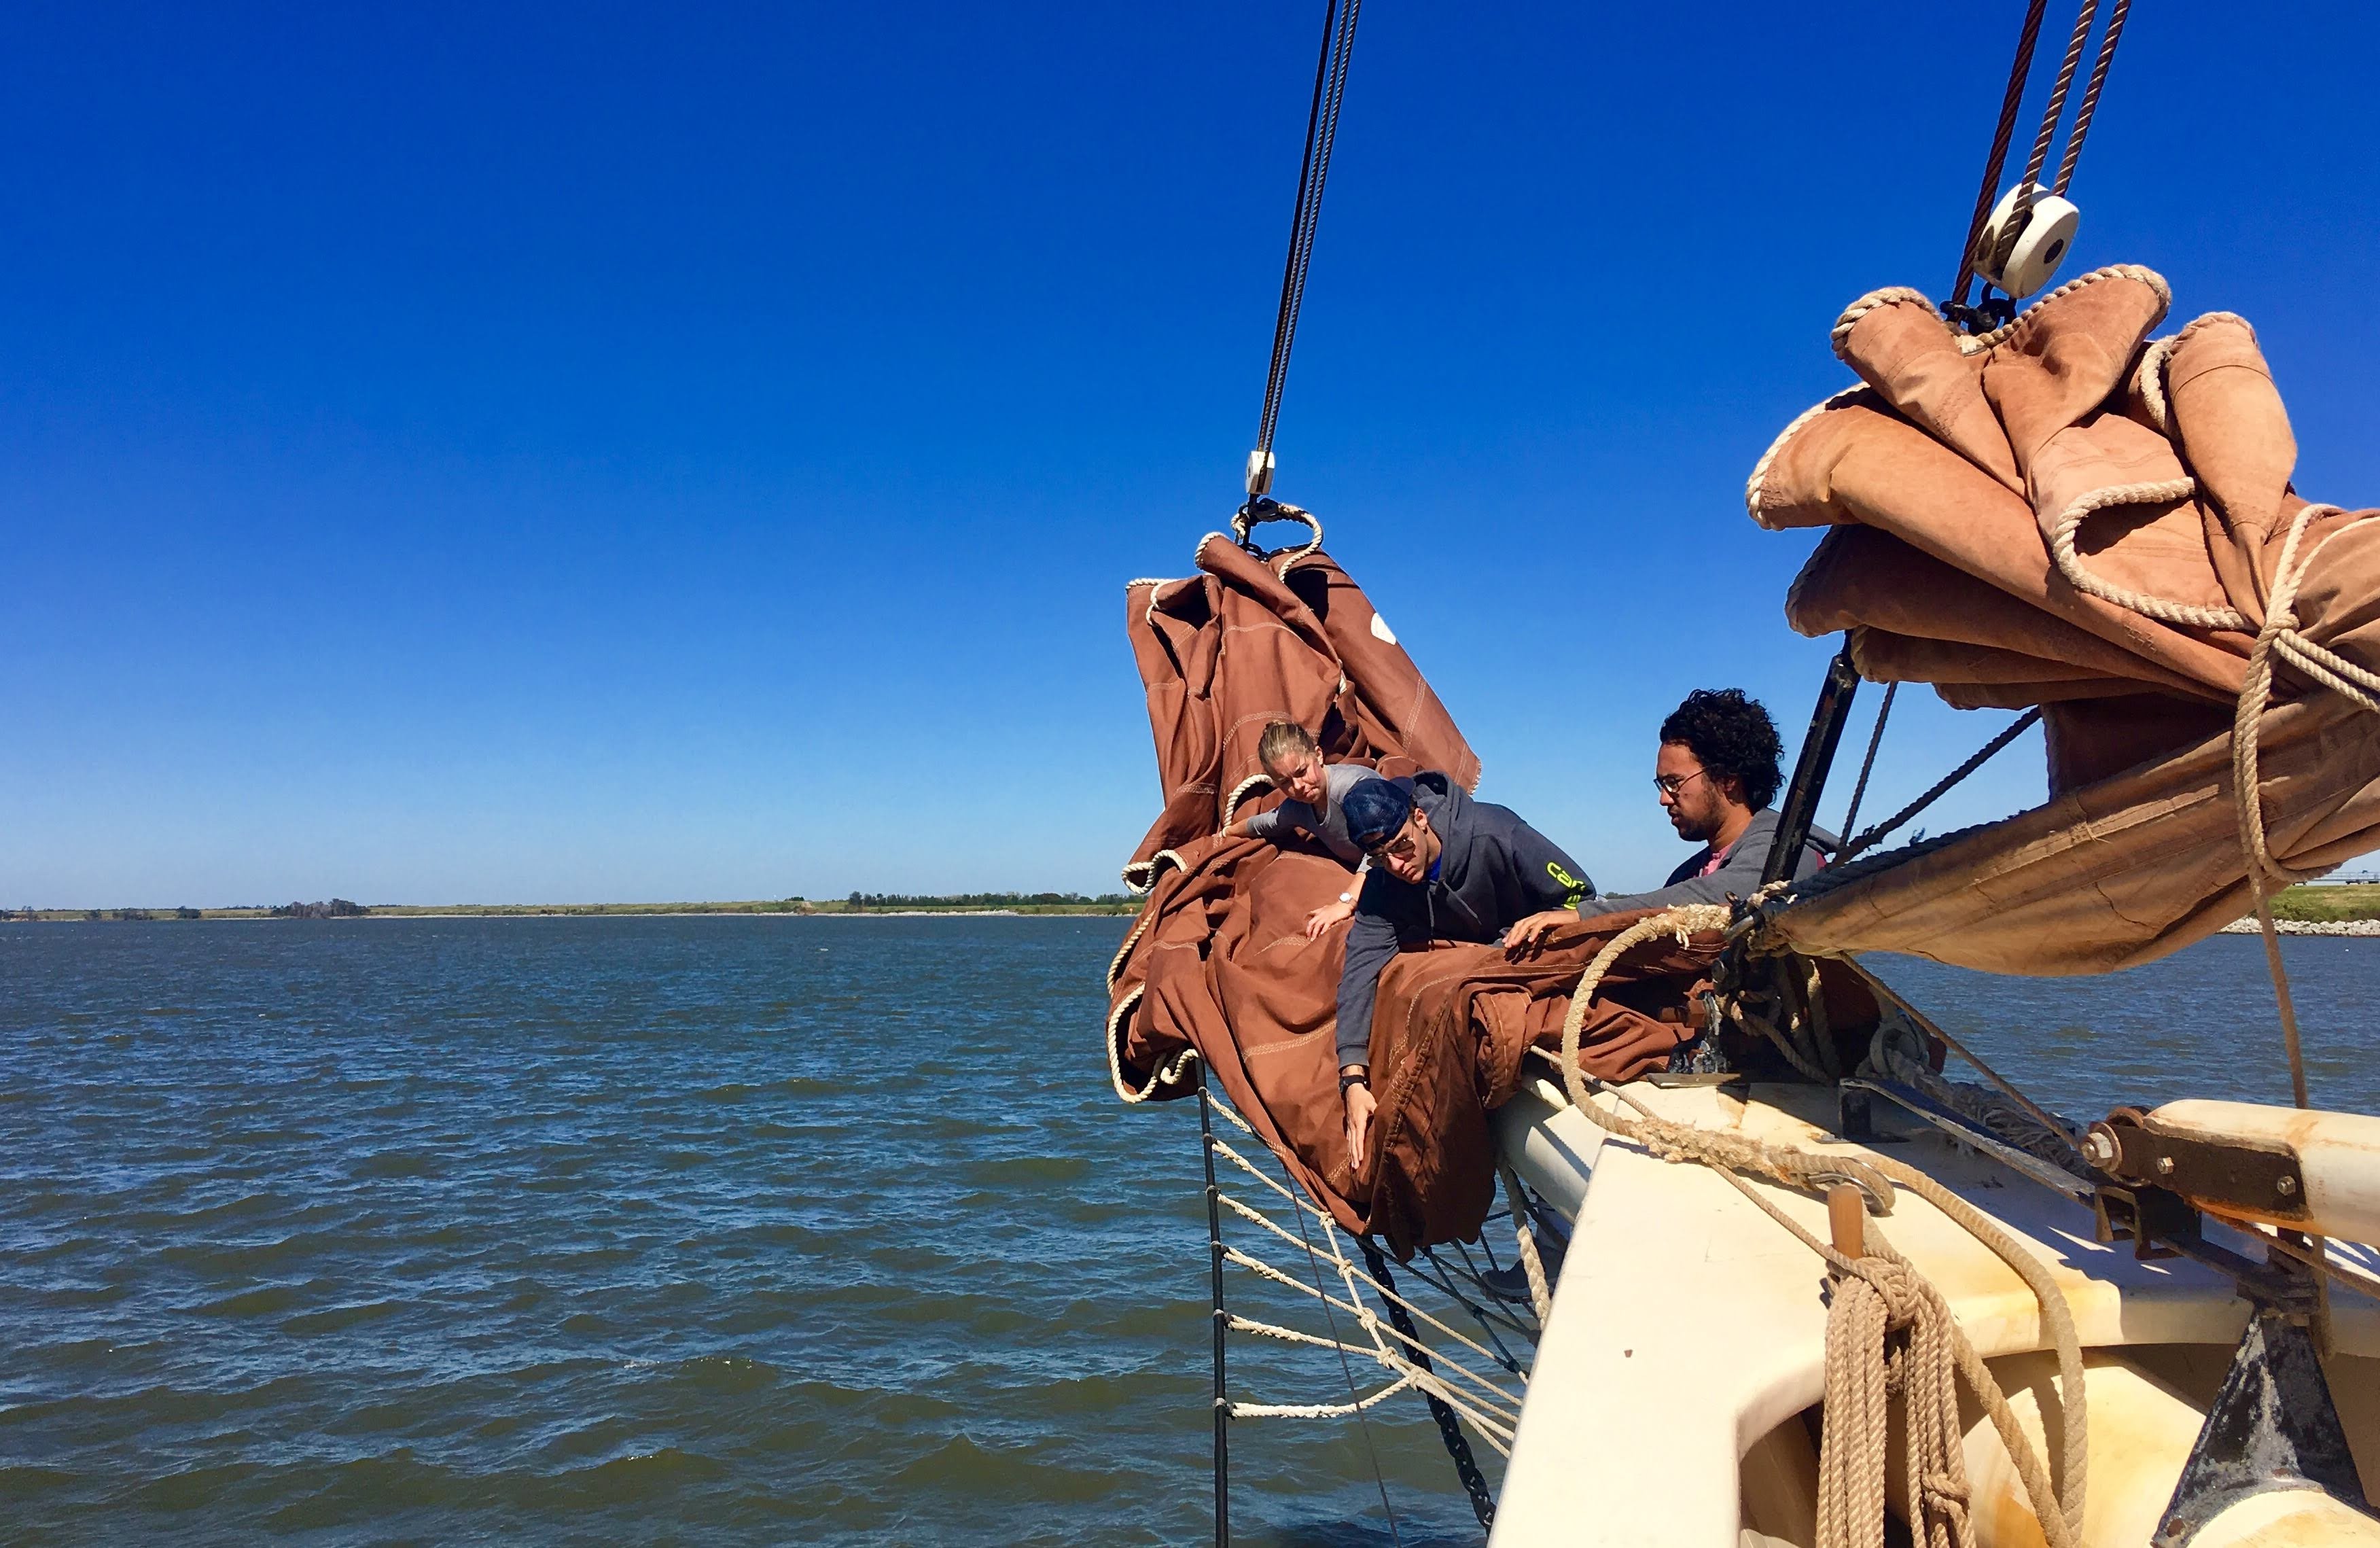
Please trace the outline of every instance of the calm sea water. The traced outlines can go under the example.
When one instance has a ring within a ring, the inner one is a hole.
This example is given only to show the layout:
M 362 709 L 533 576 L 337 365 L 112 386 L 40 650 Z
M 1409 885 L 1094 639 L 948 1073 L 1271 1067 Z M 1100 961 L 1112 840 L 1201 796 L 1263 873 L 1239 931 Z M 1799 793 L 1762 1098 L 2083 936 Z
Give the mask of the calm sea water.
M 14 1542 L 1196 1542 L 1208 1531 L 1205 1256 L 1193 1108 L 1124 1110 L 1110 1096 L 1098 1031 L 1121 920 L 710 918 L 0 926 L 0 1541 Z M 2148 970 L 2096 982 L 2008 983 L 1904 962 L 1887 970 L 2051 1100 L 2075 1113 L 2192 1092 L 2287 1098 L 2256 942 L 2217 939 Z M 1356 1427 L 1249 1422 L 1235 1432 L 1235 1513 L 1242 1542 L 1317 1544 L 1389 1542 L 1369 1458 L 1378 1455 L 1406 1543 L 1477 1541 L 1418 1406 Z M 2292 941 L 2318 1102 L 2380 1109 L 2380 942 Z M 1250 1381 L 1290 1377 L 1253 1350 Z M 1315 1385 L 1261 1396 L 1329 1401 Z

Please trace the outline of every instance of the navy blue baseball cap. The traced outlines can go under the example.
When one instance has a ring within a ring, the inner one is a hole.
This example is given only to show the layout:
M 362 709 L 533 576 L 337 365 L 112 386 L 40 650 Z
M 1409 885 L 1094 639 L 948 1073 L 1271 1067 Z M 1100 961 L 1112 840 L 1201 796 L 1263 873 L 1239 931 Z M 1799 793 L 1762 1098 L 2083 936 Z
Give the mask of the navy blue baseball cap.
M 1415 801 L 1407 782 L 1371 777 L 1361 780 L 1350 788 L 1341 803 L 1352 842 L 1366 852 L 1378 848 L 1402 829 L 1414 811 Z

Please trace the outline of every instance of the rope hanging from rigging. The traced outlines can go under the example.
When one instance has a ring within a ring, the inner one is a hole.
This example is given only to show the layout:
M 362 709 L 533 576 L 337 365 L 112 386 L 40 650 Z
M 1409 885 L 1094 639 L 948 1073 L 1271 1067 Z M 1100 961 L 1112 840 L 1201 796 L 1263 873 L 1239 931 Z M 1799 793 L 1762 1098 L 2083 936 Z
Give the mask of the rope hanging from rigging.
M 2046 0 L 2030 0 L 2005 91 L 2001 110 L 1961 254 L 1961 262 L 1951 300 L 1944 311 L 1954 318 L 1966 308 L 1968 292 L 1974 274 L 1974 254 L 1997 194 L 2046 7 Z
M 2085 88 L 2083 97 L 2063 157 L 2053 191 L 2061 196 L 2066 192 L 2081 156 L 2095 109 L 2128 15 L 2131 0 L 2116 0 L 2094 69 Z
M 2013 321 L 2015 301 L 2038 290 L 2068 251 L 2080 214 L 2064 197 L 2075 174 L 2128 15 L 2131 0 L 2115 0 L 2051 188 L 2040 184 L 2070 89 L 2097 17 L 2099 0 L 2082 0 L 2024 170 L 2017 184 L 1994 203 L 2029 80 L 2047 0 L 2029 0 L 1964 243 L 1951 298 L 1939 306 L 1943 317 L 1973 335 Z M 1866 848 L 1921 811 L 2038 718 L 2038 708 L 1902 811 L 1858 837 L 1852 836 L 1889 715 L 1894 684 L 1880 708 L 1845 819 L 1838 863 Z M 1985 298 L 1970 305 L 1969 289 L 1978 276 L 1985 280 Z
M 2068 47 L 2049 92 L 2033 150 L 2016 190 L 2017 218 L 2004 223 L 1994 250 L 1992 269 L 2003 272 L 2026 225 L 2035 202 L 2042 192 L 2039 182 L 2064 109 L 2064 105 L 2096 14 L 2098 0 L 2082 0 Z
M 1247 526 L 1265 518 L 1273 503 L 1268 498 L 1274 469 L 1273 441 L 1309 268 L 1362 0 L 1329 0 L 1306 131 L 1304 154 L 1257 443 L 1246 462 L 1245 485 L 1248 500 L 1241 514 Z

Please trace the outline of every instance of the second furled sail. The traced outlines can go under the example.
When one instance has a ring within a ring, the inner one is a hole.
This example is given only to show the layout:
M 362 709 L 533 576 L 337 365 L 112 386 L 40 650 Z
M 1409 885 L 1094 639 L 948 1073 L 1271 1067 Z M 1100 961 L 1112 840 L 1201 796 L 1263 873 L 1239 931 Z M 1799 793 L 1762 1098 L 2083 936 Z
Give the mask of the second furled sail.
M 1772 944 L 1815 955 L 1891 949 L 1986 970 L 2035 974 L 2106 972 L 2166 955 L 2250 910 L 2249 854 L 2261 847 L 2268 888 L 2319 872 L 2380 844 L 2380 512 L 2311 506 L 2290 486 L 2297 448 L 2279 395 L 2247 323 L 2217 311 L 2163 339 L 2150 338 L 2170 301 L 2166 282 L 2149 270 L 2122 265 L 2082 275 L 1994 334 L 1962 338 L 1915 291 L 1879 290 L 1849 308 L 1832 334 L 1837 352 L 1866 383 L 1796 420 L 1758 463 L 1746 492 L 1751 514 L 1764 528 L 1830 527 L 1792 588 L 1787 618 L 1805 635 L 1848 630 L 1861 674 L 1876 681 L 1925 681 L 1959 707 L 2044 707 L 2051 799 L 2011 820 L 1853 864 L 1802 885 L 1769 911 Z M 2252 770 L 2255 805 L 2243 823 L 2238 770 Z

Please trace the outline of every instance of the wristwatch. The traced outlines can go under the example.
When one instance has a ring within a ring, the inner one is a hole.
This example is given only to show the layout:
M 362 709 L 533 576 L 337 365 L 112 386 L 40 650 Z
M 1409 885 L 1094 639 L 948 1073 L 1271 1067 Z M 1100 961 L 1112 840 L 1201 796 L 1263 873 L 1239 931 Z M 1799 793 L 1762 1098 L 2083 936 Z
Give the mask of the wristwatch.
M 1352 1073 L 1342 1072 L 1339 1078 L 1339 1087 L 1342 1099 L 1350 1087 L 1355 1085 L 1364 1085 L 1368 1087 L 1368 1068 Z
M 1338 901 L 1342 903 L 1351 903 L 1354 901 L 1354 896 L 1349 893 L 1343 892 L 1338 895 Z

